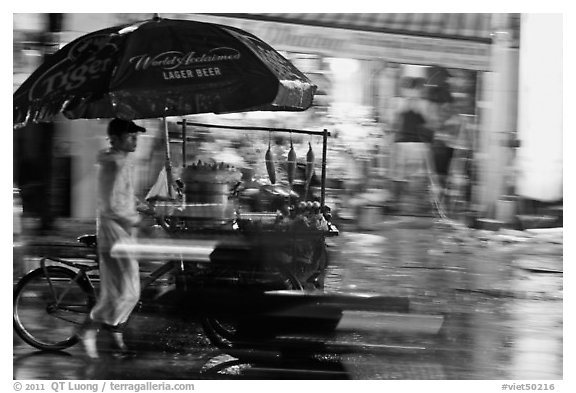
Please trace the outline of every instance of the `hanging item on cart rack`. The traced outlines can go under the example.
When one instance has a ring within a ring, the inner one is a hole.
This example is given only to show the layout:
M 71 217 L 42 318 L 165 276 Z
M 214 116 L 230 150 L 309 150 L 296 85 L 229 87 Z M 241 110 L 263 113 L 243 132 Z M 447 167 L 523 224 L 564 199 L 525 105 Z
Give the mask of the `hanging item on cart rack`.
M 292 138 L 290 138 L 290 143 L 291 147 L 288 154 L 287 159 L 287 173 L 288 181 L 290 185 L 290 188 L 292 188 L 296 171 L 297 159 L 297 158 L 293 145 Z
M 265 162 L 267 171 L 271 184 L 275 184 L 276 182 L 276 177 L 275 164 L 274 162 L 275 158 L 273 153 L 271 150 L 270 138 L 269 141 L 268 148 L 265 154 Z
M 315 156 L 310 143 L 309 144 L 309 149 L 306 156 L 306 174 L 305 172 L 306 178 L 306 182 L 309 183 L 311 179 L 313 173 Z
M 307 199 L 309 192 L 310 185 L 312 178 L 314 170 L 314 162 L 315 158 L 314 153 L 312 149 L 311 143 L 309 141 L 309 149 L 306 156 L 306 165 L 305 176 L 306 180 L 305 187 L 305 199 Z

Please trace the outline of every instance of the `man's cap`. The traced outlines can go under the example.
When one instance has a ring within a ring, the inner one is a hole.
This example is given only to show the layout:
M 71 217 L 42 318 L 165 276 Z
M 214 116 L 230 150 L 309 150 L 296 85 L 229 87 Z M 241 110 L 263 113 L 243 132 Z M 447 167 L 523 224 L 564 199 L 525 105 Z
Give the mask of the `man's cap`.
M 131 121 L 118 118 L 114 118 L 116 119 L 111 120 L 108 126 L 108 136 L 116 135 L 120 135 L 125 133 L 142 132 L 146 132 L 145 128 L 137 125 Z

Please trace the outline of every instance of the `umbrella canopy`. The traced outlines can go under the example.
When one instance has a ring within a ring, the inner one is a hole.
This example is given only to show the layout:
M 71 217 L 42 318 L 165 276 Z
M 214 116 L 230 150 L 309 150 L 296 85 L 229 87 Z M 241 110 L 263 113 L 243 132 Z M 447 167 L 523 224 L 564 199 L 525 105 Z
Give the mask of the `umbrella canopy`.
M 233 27 L 192 21 L 157 18 L 149 20 L 113 27 L 93 32 L 76 39 L 48 58 L 21 86 L 13 95 L 14 125 L 23 125 L 29 122 L 48 122 L 60 113 L 71 119 L 111 118 L 117 117 L 129 120 L 213 112 L 222 113 L 268 110 L 301 111 L 311 106 L 316 86 L 292 64 L 267 44 L 252 34 Z

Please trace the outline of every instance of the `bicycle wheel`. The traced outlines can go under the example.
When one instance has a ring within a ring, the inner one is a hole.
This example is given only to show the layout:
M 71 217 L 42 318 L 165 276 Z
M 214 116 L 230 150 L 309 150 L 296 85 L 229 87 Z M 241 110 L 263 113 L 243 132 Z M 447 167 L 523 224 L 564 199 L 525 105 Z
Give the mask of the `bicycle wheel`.
M 39 268 L 25 275 L 19 282 L 14 290 L 13 303 L 13 325 L 16 332 L 25 342 L 41 350 L 59 350 L 67 348 L 78 342 L 77 327 L 84 321 L 95 302 L 95 295 L 92 286 L 87 282 L 85 277 L 79 278 L 74 271 L 60 266 L 49 266 L 45 268 Z
M 201 321 L 203 329 L 210 342 L 219 348 L 225 350 L 230 350 L 245 346 L 245 344 L 257 337 L 261 337 L 265 335 L 264 326 L 255 326 L 256 322 L 248 320 L 241 320 L 231 317 L 204 317 Z M 303 290 L 303 286 L 294 275 L 287 271 L 275 271 L 276 280 L 278 287 L 275 289 L 290 289 Z

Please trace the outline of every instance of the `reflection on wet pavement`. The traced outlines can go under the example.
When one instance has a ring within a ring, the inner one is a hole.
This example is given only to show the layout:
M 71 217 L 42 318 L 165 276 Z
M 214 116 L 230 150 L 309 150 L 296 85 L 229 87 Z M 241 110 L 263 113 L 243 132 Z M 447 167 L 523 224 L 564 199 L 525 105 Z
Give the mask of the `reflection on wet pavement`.
M 440 379 L 444 380 L 501 379 L 562 379 L 563 353 L 563 293 L 562 244 L 532 238 L 522 242 L 483 233 L 451 228 L 431 220 L 407 218 L 401 220 L 385 222 L 376 230 L 364 233 L 343 230 L 339 237 L 329 240 L 330 267 L 326 280 L 326 291 L 369 292 L 390 296 L 406 296 L 410 298 L 410 318 L 400 316 L 385 323 L 357 331 L 343 331 L 331 339 L 358 345 L 352 351 L 314 356 L 295 355 L 285 358 L 263 353 L 256 359 L 239 360 L 223 353 L 209 343 L 198 324 L 157 315 L 135 314 L 127 337 L 132 348 L 139 348 L 132 359 L 114 359 L 107 355 L 97 363 L 84 360 L 79 345 L 64 353 L 40 353 L 14 338 L 14 379 L 337 379 Z M 438 332 L 431 328 L 431 317 L 441 316 L 443 321 Z

